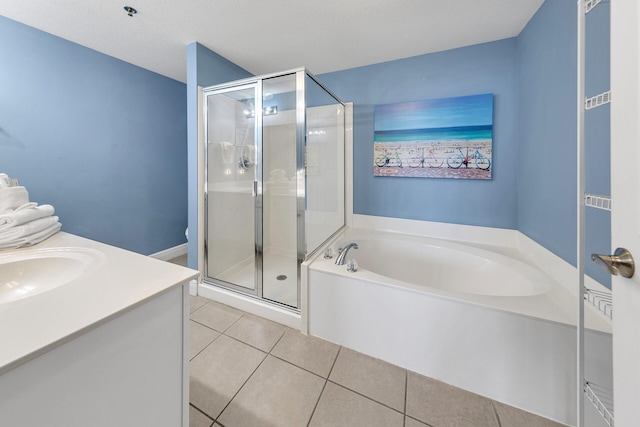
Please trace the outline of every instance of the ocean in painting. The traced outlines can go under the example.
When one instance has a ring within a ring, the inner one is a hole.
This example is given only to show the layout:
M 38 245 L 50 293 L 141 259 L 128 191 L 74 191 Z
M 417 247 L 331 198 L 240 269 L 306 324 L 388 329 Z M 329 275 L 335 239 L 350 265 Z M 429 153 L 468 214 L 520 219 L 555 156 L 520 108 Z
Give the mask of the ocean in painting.
M 465 141 L 470 142 L 473 140 L 492 140 L 492 125 L 486 126 L 474 126 L 454 127 L 440 128 L 418 129 L 390 130 L 376 130 L 374 133 L 374 142 L 378 143 L 393 142 L 444 141 Z
M 493 120 L 493 94 L 480 94 L 458 97 L 444 98 L 379 105 L 374 106 L 374 137 L 373 170 L 374 176 L 479 179 L 491 179 L 492 170 Z

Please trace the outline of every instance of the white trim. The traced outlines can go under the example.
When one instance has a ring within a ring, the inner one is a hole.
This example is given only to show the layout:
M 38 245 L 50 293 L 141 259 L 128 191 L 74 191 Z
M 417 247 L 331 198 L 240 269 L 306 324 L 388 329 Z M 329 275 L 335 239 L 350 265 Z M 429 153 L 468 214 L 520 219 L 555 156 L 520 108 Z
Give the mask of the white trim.
M 182 319 L 183 323 L 182 336 L 182 416 L 182 427 L 189 427 L 189 397 L 189 384 L 190 379 L 189 372 L 190 346 L 189 334 L 190 320 L 190 302 L 188 286 L 183 284 L 182 289 Z
M 282 308 L 255 298 L 250 297 L 212 285 L 205 283 L 200 283 L 198 287 L 198 295 L 233 307 L 284 325 L 297 330 L 301 330 L 301 315 L 292 311 Z
M 150 255 L 149 256 L 153 258 L 165 261 L 169 261 L 170 260 L 186 254 L 188 253 L 188 245 L 189 244 L 185 243 L 180 245 L 160 251 Z
M 198 280 L 196 279 L 194 279 L 189 282 L 189 294 L 193 296 L 197 296 L 198 294 Z
M 205 175 L 204 164 L 205 166 L 204 149 L 204 141 L 205 137 L 204 132 L 204 113 L 203 108 L 204 98 L 202 86 L 198 86 L 198 153 L 197 157 L 198 159 L 197 174 L 198 172 L 197 197 L 198 208 L 197 223 L 198 231 L 197 236 L 193 237 L 197 239 L 197 270 L 200 272 L 199 281 L 202 280 L 204 273 L 204 227 L 205 205 L 204 201 Z
M 467 242 L 513 247 L 517 247 L 517 237 L 519 231 L 512 229 L 506 229 L 487 227 L 456 224 L 404 219 L 399 218 L 372 216 L 355 214 L 353 217 L 353 227 L 393 232 L 428 237 Z
M 353 163 L 354 159 L 353 154 L 353 114 L 354 110 L 352 102 L 345 104 L 345 160 L 345 224 L 348 226 L 352 226 L 353 222 Z

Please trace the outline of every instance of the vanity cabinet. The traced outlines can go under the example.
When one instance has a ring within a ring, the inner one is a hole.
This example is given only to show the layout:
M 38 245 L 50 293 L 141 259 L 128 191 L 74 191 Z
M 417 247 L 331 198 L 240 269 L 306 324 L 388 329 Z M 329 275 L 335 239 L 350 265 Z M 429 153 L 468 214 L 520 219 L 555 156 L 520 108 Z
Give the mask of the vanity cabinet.
M 36 247 L 17 250 L 62 251 L 86 249 L 101 253 L 100 261 L 79 277 L 52 290 L 0 305 L 0 426 L 5 427 L 139 427 L 188 427 L 188 368 L 189 282 L 199 274 L 193 270 L 64 233 L 59 233 Z
M 109 427 L 144 426 L 165 427 L 188 426 L 188 357 L 187 353 L 188 295 L 186 285 L 173 288 L 108 321 L 68 342 L 0 376 L 0 425 L 19 427 L 53 426 L 76 427 Z

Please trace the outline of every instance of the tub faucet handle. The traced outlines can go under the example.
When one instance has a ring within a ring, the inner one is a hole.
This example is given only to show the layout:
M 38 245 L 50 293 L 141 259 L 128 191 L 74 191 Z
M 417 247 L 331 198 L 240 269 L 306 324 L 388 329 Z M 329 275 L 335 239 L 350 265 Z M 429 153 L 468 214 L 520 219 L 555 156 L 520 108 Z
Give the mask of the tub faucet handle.
M 330 247 L 326 249 L 323 256 L 326 259 L 332 259 L 334 255 L 332 248 L 331 249 Z

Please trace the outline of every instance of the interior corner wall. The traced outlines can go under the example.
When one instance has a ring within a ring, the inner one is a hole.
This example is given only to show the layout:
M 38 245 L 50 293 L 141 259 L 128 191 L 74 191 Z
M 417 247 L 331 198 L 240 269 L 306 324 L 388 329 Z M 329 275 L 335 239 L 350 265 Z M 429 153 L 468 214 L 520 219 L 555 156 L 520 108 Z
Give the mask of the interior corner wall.
M 361 214 L 513 229 L 517 228 L 517 200 L 516 195 L 518 175 L 516 38 L 512 38 L 462 48 L 320 75 L 319 79 L 342 100 L 354 103 L 354 213 Z M 494 93 L 493 150 L 492 180 L 481 180 L 373 177 L 373 113 L 374 105 L 478 94 Z
M 187 110 L 188 157 L 188 225 L 190 238 L 188 242 L 188 264 L 190 268 L 198 269 L 198 256 L 199 250 L 198 241 L 198 141 L 199 114 L 198 109 L 198 87 L 206 87 L 253 76 L 252 74 L 197 42 L 187 45 Z
M 30 200 L 55 207 L 64 231 L 144 254 L 156 252 L 185 243 L 187 170 L 186 86 L 179 82 L 0 16 L 0 171 L 17 178 L 29 190 Z
M 571 264 L 576 266 L 577 210 L 577 157 L 576 153 L 577 67 L 576 51 L 577 35 L 576 2 L 571 0 L 546 0 L 517 38 L 518 72 L 518 114 L 519 168 L 517 185 L 518 203 L 518 229 L 531 238 Z M 609 105 L 585 112 L 585 155 L 586 193 L 610 196 Z M 586 16 L 586 97 L 593 96 L 609 90 L 609 4 L 602 2 Z M 593 253 L 607 253 L 611 250 L 610 213 L 587 207 L 586 216 L 586 255 Z M 585 266 L 587 274 L 610 288 L 610 276 L 587 259 Z

